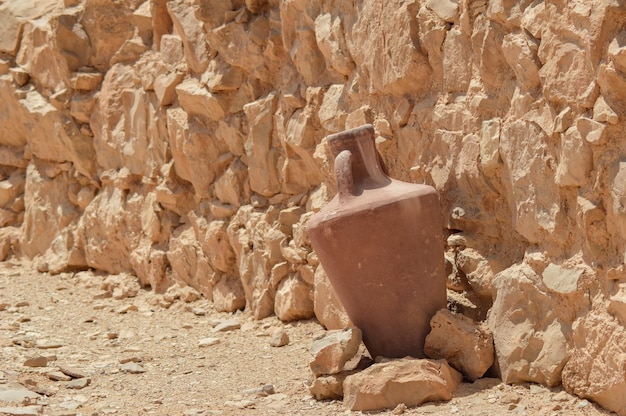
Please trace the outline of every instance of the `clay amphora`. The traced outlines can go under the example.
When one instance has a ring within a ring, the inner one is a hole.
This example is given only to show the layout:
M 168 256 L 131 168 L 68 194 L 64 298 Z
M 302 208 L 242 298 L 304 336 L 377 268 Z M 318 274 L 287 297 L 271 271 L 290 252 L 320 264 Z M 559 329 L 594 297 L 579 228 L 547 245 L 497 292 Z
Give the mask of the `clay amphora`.
M 319 212 L 310 219 L 307 226 L 312 245 L 351 321 L 362 331 L 364 344 L 372 356 L 422 358 L 425 338 L 430 329 L 429 320 L 440 309 L 446 307 L 446 284 L 444 260 L 442 221 L 438 196 L 434 188 L 426 185 L 411 184 L 389 178 L 384 171 L 375 144 L 373 126 L 366 125 L 326 137 L 335 159 L 334 168 L 338 189 L 337 195 Z

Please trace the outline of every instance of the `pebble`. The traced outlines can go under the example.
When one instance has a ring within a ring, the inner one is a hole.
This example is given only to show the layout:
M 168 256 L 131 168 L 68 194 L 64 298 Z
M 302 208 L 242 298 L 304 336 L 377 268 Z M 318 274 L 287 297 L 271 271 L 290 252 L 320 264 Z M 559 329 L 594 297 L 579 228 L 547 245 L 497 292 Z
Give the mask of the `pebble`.
M 216 345 L 220 343 L 220 339 L 218 338 L 202 338 L 204 339 L 200 339 L 198 345 L 200 347 L 204 347 Z
M 250 400 L 241 400 L 237 401 L 226 401 L 223 405 L 234 407 L 241 409 L 250 408 L 254 407 L 255 403 L 254 401 Z
M 37 356 L 29 358 L 23 363 L 23 366 L 32 367 L 46 367 L 47 365 L 48 360 L 46 357 L 42 356 Z
M 4 311 L 5 310 L 10 306 L 9 304 L 0 302 L 0 311 Z
M 133 356 L 131 357 L 124 357 L 119 360 L 120 364 L 125 364 L 130 362 L 134 362 L 137 363 L 142 362 L 142 358 L 141 357 Z
M 533 394 L 541 394 L 546 392 L 547 390 L 542 386 L 535 384 L 531 384 L 529 388 L 530 393 Z
M 499 399 L 500 403 L 505 404 L 516 404 L 520 402 L 521 398 L 517 393 L 513 392 L 510 392 L 505 394 Z
M 127 362 L 129 363 L 122 364 L 120 368 L 121 371 L 124 372 L 132 374 L 136 374 L 145 373 L 146 371 L 142 366 L 134 362 Z
M 91 383 L 91 379 L 89 378 L 78 378 L 80 379 L 75 379 L 66 384 L 66 388 L 79 390 L 84 388 L 90 385 Z
M 392 414 L 393 415 L 401 415 L 405 413 L 407 409 L 407 407 L 404 403 L 400 403 L 393 409 Z
M 47 373 L 47 376 L 50 380 L 55 381 L 61 381 L 66 382 L 64 381 L 69 381 L 73 378 L 65 374 L 60 371 L 52 371 L 54 372 Z
M 561 391 L 552 397 L 552 401 L 569 401 L 571 397 L 566 391 Z
M 30 399 L 37 399 L 41 397 L 40 395 L 32 391 L 27 389 L 22 385 L 18 383 L 9 383 L 0 385 L 0 401 L 13 402 L 17 403 L 21 403 L 25 400 Z
M 289 337 L 286 331 L 282 329 L 277 329 L 279 330 L 274 331 L 270 339 L 270 346 L 275 347 L 281 347 L 289 344 Z
M 220 332 L 226 332 L 236 330 L 240 328 L 241 328 L 241 324 L 238 318 L 232 318 L 223 321 L 216 325 L 212 330 L 213 333 Z
M 587 407 L 589 405 L 589 401 L 585 400 L 580 401 L 577 406 L 577 407 L 581 409 Z
M 19 308 L 20 307 L 25 307 L 30 306 L 30 303 L 26 301 L 19 301 L 21 302 L 17 302 L 14 306 Z
M 201 308 L 197 307 L 195 307 L 192 309 L 192 313 L 197 316 L 205 316 L 207 313 L 206 309 Z
M 275 394 L 275 389 L 273 385 L 271 384 L 265 384 L 265 385 L 261 387 L 244 390 L 242 393 L 247 395 L 254 394 L 263 397 L 270 395 Z
M 60 348 L 64 345 L 59 342 L 44 340 L 37 342 L 36 347 L 36 348 L 41 349 L 53 349 Z
M 63 365 L 59 365 L 58 367 L 61 372 L 73 378 L 83 378 L 87 375 L 86 374 L 80 370 L 77 369 L 69 366 Z
M 125 314 L 130 311 L 138 311 L 138 307 L 135 305 L 131 305 L 126 305 L 119 307 L 115 309 L 115 312 L 119 314 Z
M 4 415 L 13 416 L 37 416 L 41 414 L 43 407 L 38 405 L 32 405 L 34 406 L 16 407 L 0 407 L 0 414 Z

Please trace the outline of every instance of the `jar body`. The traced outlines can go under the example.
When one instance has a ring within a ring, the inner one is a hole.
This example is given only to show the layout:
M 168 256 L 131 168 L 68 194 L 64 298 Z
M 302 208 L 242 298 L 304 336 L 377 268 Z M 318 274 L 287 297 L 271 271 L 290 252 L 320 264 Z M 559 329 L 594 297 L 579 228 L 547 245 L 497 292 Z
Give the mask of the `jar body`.
M 372 356 L 397 357 L 410 356 L 423 359 L 424 340 L 430 329 L 430 319 L 440 309 L 446 307 L 446 292 L 442 224 L 438 195 L 433 187 L 425 185 L 410 184 L 388 178 L 384 173 L 373 180 L 369 174 L 363 175 L 367 169 L 360 171 L 335 164 L 339 190 L 337 196 L 323 209 L 312 217 L 307 226 L 313 247 L 348 315 L 354 324 L 362 330 L 365 345 Z M 349 158 L 363 158 L 351 166 L 375 164 L 380 162 L 351 149 Z M 367 132 L 361 140 L 371 142 L 375 155 L 373 128 L 365 125 Z M 352 175 L 352 184 L 346 185 L 337 169 L 343 169 L 346 175 Z M 334 151 L 339 149 L 338 160 L 343 150 L 336 142 Z M 352 194 L 344 188 L 351 185 Z

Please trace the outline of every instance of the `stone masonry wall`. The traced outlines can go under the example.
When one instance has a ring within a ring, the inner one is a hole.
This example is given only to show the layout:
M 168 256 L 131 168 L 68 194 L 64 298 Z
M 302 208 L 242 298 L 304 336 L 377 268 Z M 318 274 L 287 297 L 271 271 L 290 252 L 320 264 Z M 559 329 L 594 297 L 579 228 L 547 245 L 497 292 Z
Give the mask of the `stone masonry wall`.
M 159 293 L 176 283 L 192 286 L 226 312 L 244 308 L 260 319 L 274 313 L 284 321 L 317 317 L 326 327 L 341 327 L 346 322 L 306 237 L 304 222 L 335 193 L 324 136 L 366 123 L 375 125 L 378 148 L 393 178 L 432 185 L 439 191 L 444 213 L 451 308 L 488 323 L 494 334 L 499 371 L 506 382 L 527 381 L 558 386 L 626 415 L 626 269 L 626 5 L 620 0 L 400 0 L 320 0 L 0 0 L 0 256 L 23 256 L 34 259 L 40 270 L 57 273 L 91 267 L 111 274 L 130 273 Z

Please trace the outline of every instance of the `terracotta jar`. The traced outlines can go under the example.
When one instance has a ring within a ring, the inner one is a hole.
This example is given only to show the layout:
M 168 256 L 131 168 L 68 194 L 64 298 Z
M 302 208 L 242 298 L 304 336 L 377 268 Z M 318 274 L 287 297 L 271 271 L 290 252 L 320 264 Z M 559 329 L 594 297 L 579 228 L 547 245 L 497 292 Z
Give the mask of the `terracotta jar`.
M 331 202 L 309 220 L 307 227 L 312 244 L 336 292 L 354 325 L 362 330 L 364 343 L 372 356 L 422 358 L 425 338 L 430 329 L 429 320 L 440 309 L 446 307 L 446 285 L 444 259 L 442 221 L 438 196 L 434 188 L 426 185 L 411 184 L 389 178 L 383 169 L 380 156 L 375 148 L 374 129 L 370 124 L 329 136 L 328 144 L 335 158 L 334 169 L 339 191 Z

